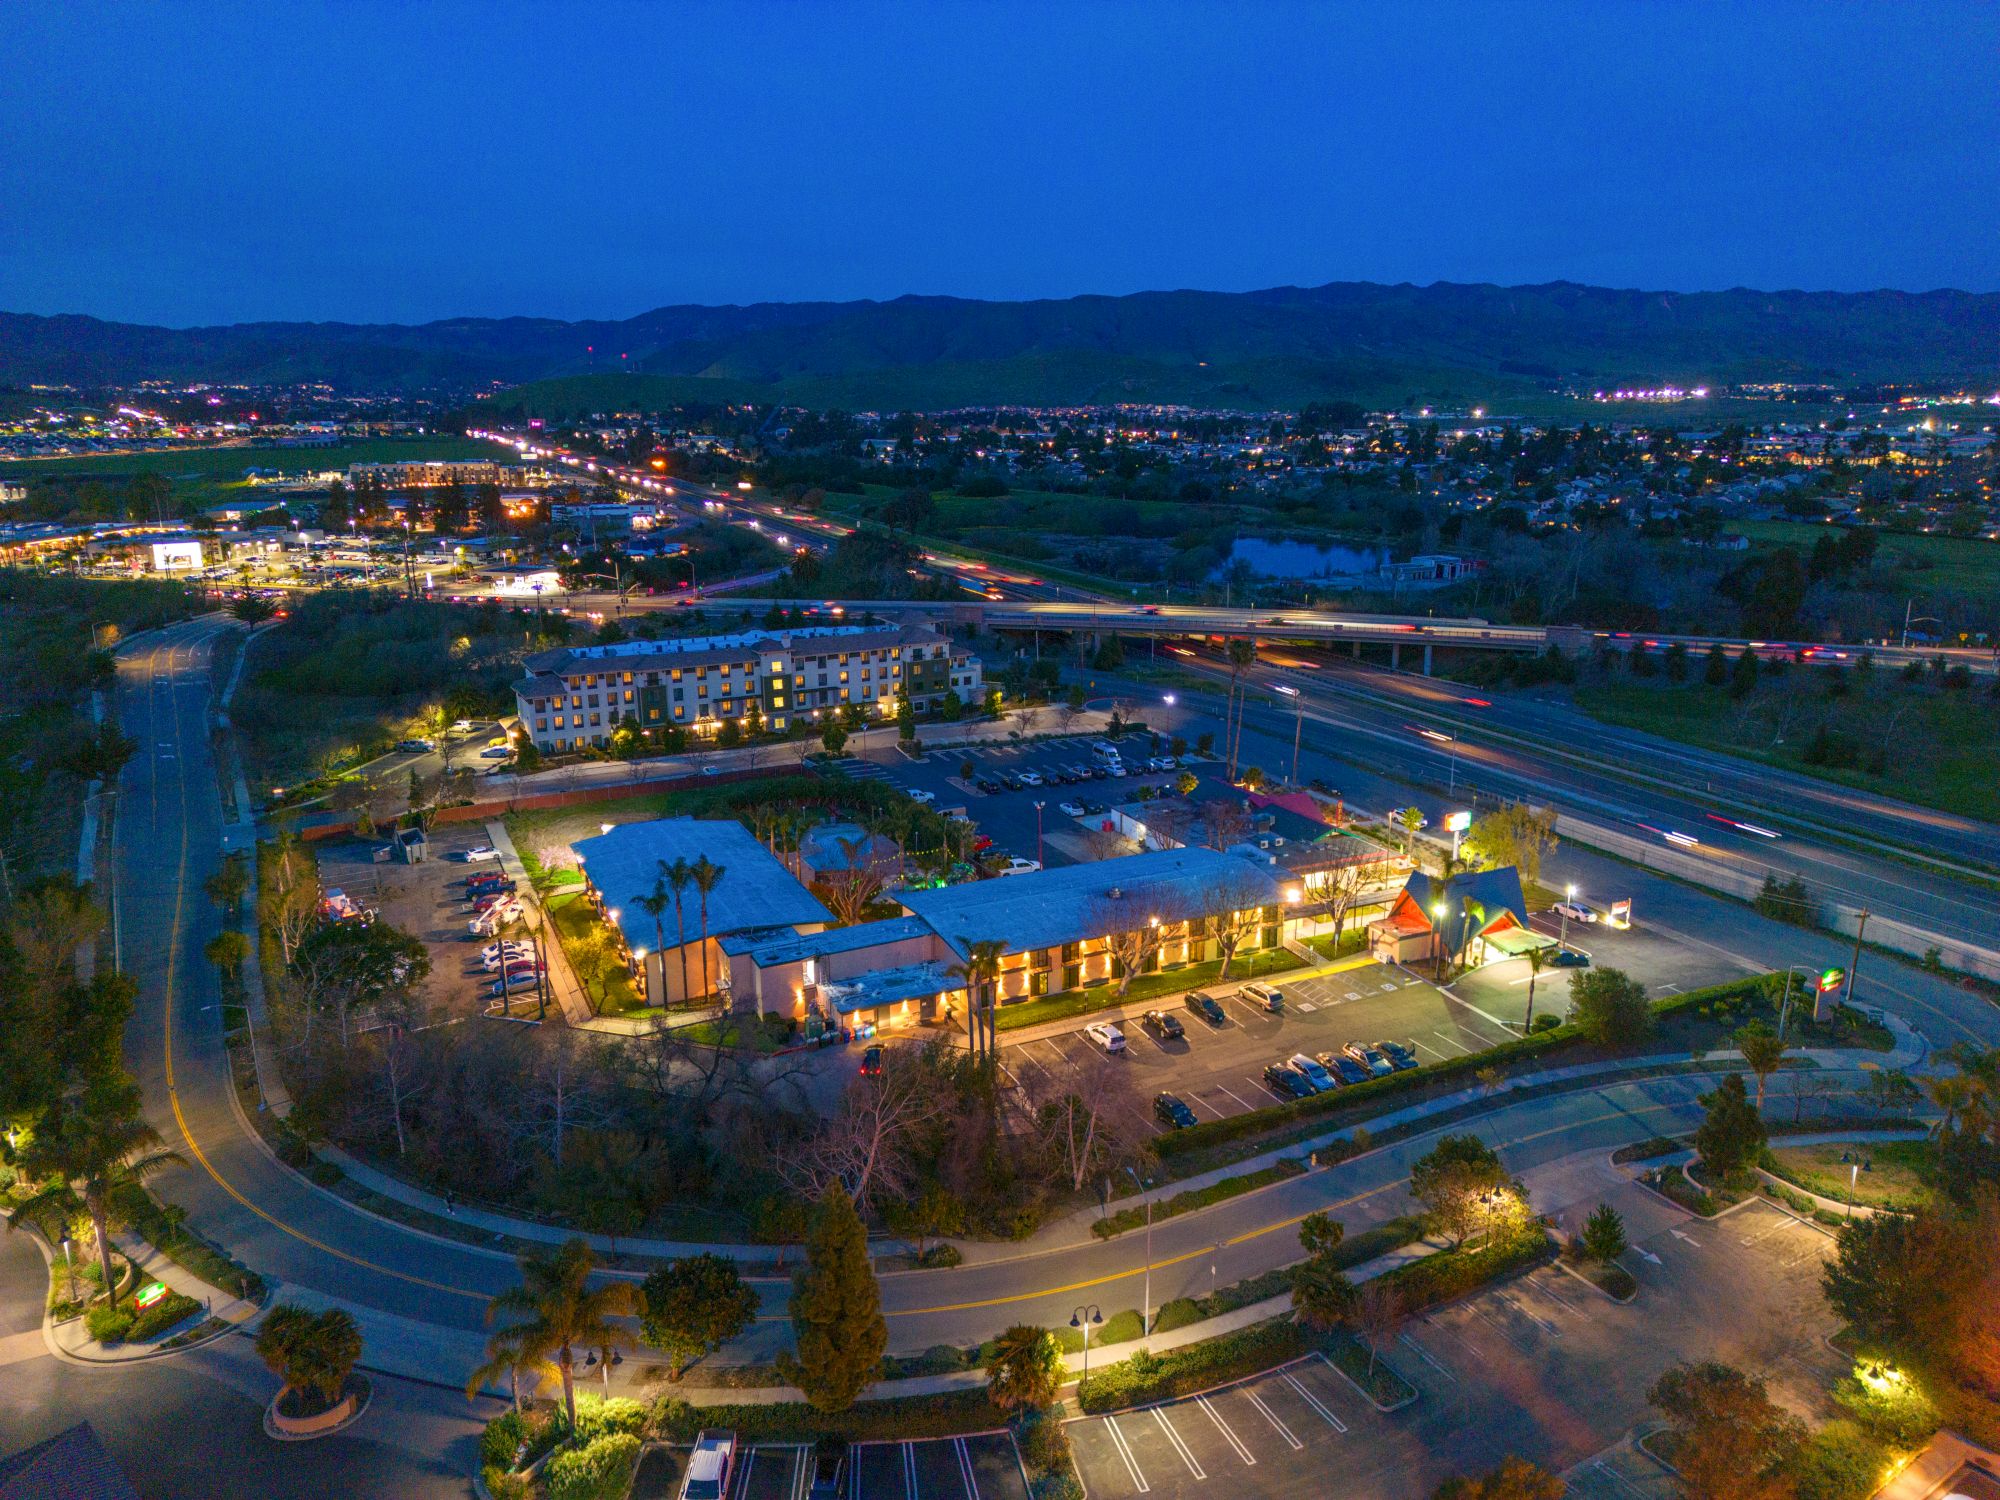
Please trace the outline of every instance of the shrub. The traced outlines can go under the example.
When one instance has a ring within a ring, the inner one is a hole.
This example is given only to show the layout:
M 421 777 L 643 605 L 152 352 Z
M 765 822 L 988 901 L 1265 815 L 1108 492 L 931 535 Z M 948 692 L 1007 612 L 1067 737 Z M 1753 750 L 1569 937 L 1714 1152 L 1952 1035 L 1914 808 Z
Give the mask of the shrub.
M 1165 1333 L 1201 1321 L 1204 1315 L 1199 1304 L 1188 1298 L 1177 1298 L 1171 1300 L 1160 1309 L 1155 1319 L 1155 1333 Z
M 604 1436 L 620 1434 L 642 1434 L 645 1428 L 648 1414 L 644 1404 L 631 1398 L 616 1397 L 608 1399 L 594 1395 L 578 1394 L 576 1401 L 577 1416 L 574 1440 L 578 1445 L 587 1445 Z
M 178 1292 L 169 1291 L 150 1306 L 137 1310 L 124 1337 L 130 1342 L 141 1342 L 156 1336 L 202 1310 L 202 1305 L 191 1297 Z
M 641 1449 L 640 1437 L 629 1432 L 608 1433 L 580 1448 L 565 1450 L 552 1457 L 541 1472 L 547 1500 L 623 1500 Z
M 516 1454 L 529 1437 L 529 1418 L 527 1414 L 508 1410 L 487 1424 L 480 1437 L 480 1459 L 483 1467 L 512 1468 Z
M 1792 1463 L 1791 1475 L 1796 1485 L 1797 1500 L 1864 1500 L 1875 1494 L 1891 1458 L 1881 1441 L 1853 1421 L 1838 1420 L 1828 1423 L 1806 1443 Z
M 810 1441 L 822 1435 L 841 1435 L 855 1441 L 952 1436 L 1002 1427 L 1008 1418 L 991 1404 L 983 1388 L 920 1397 L 859 1401 L 842 1413 L 824 1414 L 802 1402 L 695 1407 L 675 1397 L 664 1397 L 655 1404 L 652 1416 L 654 1435 L 667 1442 L 688 1442 L 703 1427 L 733 1428 L 745 1442 Z
M 1940 1413 L 1921 1388 L 1907 1376 L 1866 1382 L 1851 1375 L 1838 1382 L 1833 1393 L 1835 1401 L 1859 1423 L 1886 1443 L 1905 1450 L 1914 1450 L 1929 1440 L 1940 1424 Z
M 1412 1312 L 1461 1296 L 1498 1277 L 1536 1263 L 1548 1253 L 1548 1242 L 1539 1228 L 1526 1231 L 1514 1239 L 1467 1250 L 1441 1252 L 1410 1263 L 1385 1275 L 1401 1294 L 1406 1310 Z
M 92 1338 L 103 1344 L 118 1344 L 126 1339 L 134 1321 L 132 1311 L 122 1306 L 97 1305 L 90 1308 L 85 1315 L 86 1329 Z
M 1307 1335 L 1289 1320 L 1280 1318 L 1160 1355 L 1142 1352 L 1083 1381 L 1077 1389 L 1078 1402 L 1085 1412 L 1115 1411 L 1128 1406 L 1183 1395 L 1266 1368 L 1302 1354 L 1308 1349 Z
M 962 1254 L 956 1246 L 948 1243 L 939 1243 L 928 1248 L 920 1255 L 915 1258 L 916 1265 L 922 1268 L 946 1268 L 958 1266 L 962 1261 Z
M 496 1465 L 484 1465 L 481 1470 L 481 1479 L 487 1493 L 494 1500 L 531 1500 L 533 1485 L 528 1478 Z

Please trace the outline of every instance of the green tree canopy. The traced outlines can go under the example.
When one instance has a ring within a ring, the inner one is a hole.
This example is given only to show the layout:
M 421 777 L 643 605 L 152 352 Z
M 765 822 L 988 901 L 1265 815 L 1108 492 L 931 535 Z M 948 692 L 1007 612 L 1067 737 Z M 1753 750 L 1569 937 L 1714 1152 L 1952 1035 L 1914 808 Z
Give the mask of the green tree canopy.
M 757 1292 L 745 1284 L 733 1262 L 719 1255 L 704 1253 L 676 1260 L 654 1270 L 643 1283 L 642 1339 L 668 1356 L 671 1380 L 680 1380 L 686 1366 L 742 1332 L 754 1319 L 758 1303 Z
M 1005 1330 L 992 1344 L 986 1365 L 989 1398 L 1002 1411 L 1034 1410 L 1050 1406 L 1056 1399 L 1064 1368 L 1059 1346 L 1051 1333 L 1035 1325 L 1015 1325 Z
M 1455 1478 L 1447 1481 L 1434 1492 L 1433 1500 L 1563 1500 L 1567 1487 L 1559 1477 L 1517 1456 L 1509 1456 L 1499 1467 L 1480 1476 Z
M 1694 1137 L 1704 1165 L 1719 1180 L 1725 1180 L 1743 1171 L 1766 1143 L 1767 1132 L 1739 1074 L 1730 1074 L 1713 1090 L 1700 1097 L 1706 1114 Z
M 1591 1040 L 1607 1045 L 1631 1045 L 1644 1040 L 1652 1028 L 1653 1020 L 1644 987 L 1618 968 L 1580 970 L 1571 975 L 1571 1019 Z
M 1789 1500 L 1793 1490 L 1788 1468 L 1805 1441 L 1805 1425 L 1770 1401 L 1763 1380 L 1731 1366 L 1710 1362 L 1680 1365 L 1659 1377 L 1648 1397 L 1673 1426 L 1673 1462 L 1687 1483 L 1688 1492 L 1708 1500 Z
M 886 1325 L 881 1312 L 879 1286 L 869 1261 L 864 1228 L 845 1189 L 835 1182 L 824 1192 L 807 1239 L 807 1260 L 795 1279 L 790 1308 L 798 1354 L 784 1362 L 786 1373 L 798 1383 L 815 1409 L 828 1413 L 846 1411 L 875 1376 L 886 1344 Z

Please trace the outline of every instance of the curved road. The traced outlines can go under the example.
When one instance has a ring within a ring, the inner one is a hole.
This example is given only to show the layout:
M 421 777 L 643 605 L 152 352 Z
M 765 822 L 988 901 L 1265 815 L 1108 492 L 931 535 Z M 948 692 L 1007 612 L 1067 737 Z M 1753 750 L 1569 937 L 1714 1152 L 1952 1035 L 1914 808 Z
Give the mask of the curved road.
M 174 627 L 131 646 L 119 659 L 116 711 L 140 749 L 121 776 L 114 889 L 122 962 L 140 983 L 127 1049 L 155 1123 L 189 1161 L 159 1178 L 159 1191 L 186 1208 L 191 1223 L 268 1277 L 357 1309 L 372 1332 L 369 1360 L 404 1369 L 416 1362 L 447 1382 L 464 1370 L 487 1297 L 516 1280 L 511 1258 L 372 1218 L 280 1166 L 245 1130 L 228 1091 L 216 978 L 200 951 L 220 923 L 201 886 L 220 861 L 221 813 L 210 743 L 213 644 L 230 623 L 211 618 Z M 1140 1305 L 1146 1272 L 1145 1235 L 1022 1255 L 999 1250 L 956 1270 L 892 1273 L 882 1280 L 893 1350 L 977 1340 L 1012 1322 L 1064 1322 L 1079 1299 L 1112 1309 Z M 1163 1221 L 1152 1234 L 1152 1303 L 1231 1282 L 1298 1258 L 1293 1227 L 1305 1212 L 1331 1207 L 1355 1229 L 1402 1211 L 1409 1161 L 1427 1147 L 1419 1137 L 1193 1215 Z M 1699 1079 L 1645 1080 L 1497 1108 L 1471 1125 L 1504 1151 L 1516 1172 L 1570 1154 L 1685 1127 L 1698 1116 Z M 763 1281 L 764 1317 L 742 1348 L 765 1352 L 783 1341 L 784 1282 Z M 379 1327 L 406 1341 L 400 1365 L 380 1345 Z

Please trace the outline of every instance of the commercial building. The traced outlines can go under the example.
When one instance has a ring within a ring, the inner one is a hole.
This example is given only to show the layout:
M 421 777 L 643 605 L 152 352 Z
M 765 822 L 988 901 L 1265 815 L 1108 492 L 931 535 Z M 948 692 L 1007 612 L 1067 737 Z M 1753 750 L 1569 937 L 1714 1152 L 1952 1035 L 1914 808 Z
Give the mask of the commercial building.
M 1518 871 L 1508 866 L 1460 875 L 1445 883 L 1419 871 L 1413 872 L 1384 917 L 1367 927 L 1370 953 L 1380 962 L 1399 963 L 1446 960 L 1471 967 L 1522 955 L 1531 949 L 1556 947 L 1556 940 L 1531 930 Z
M 539 749 L 548 753 L 598 747 L 628 718 L 644 731 L 676 726 L 696 734 L 713 734 L 731 719 L 744 725 L 753 712 L 772 730 L 785 731 L 798 716 L 816 721 L 851 705 L 878 717 L 894 713 L 897 696 L 906 691 L 918 712 L 936 708 L 950 691 L 970 703 L 984 684 L 978 660 L 926 626 L 855 626 L 761 631 L 561 649 L 527 659 L 528 677 L 515 686 L 518 719 Z
M 960 967 L 979 943 L 998 944 L 998 1004 L 1112 984 L 1125 974 L 1173 970 L 1219 957 L 1225 945 L 1242 955 L 1282 944 L 1297 893 L 1277 873 L 1234 854 L 1185 847 L 898 895 L 900 915 L 842 928 L 789 868 L 734 820 L 671 819 L 625 825 L 575 844 L 588 896 L 618 932 L 633 971 L 655 1003 L 714 994 L 741 1011 L 873 1028 L 962 1021 L 967 997 Z M 657 918 L 639 903 L 655 891 L 661 863 L 705 856 L 724 870 L 707 895 L 705 916 L 692 889 L 684 892 L 678 919 L 671 905 Z
M 347 482 L 351 488 L 366 483 L 378 483 L 385 489 L 397 490 L 439 487 L 454 483 L 469 487 L 486 484 L 505 485 L 519 483 L 523 476 L 517 468 L 490 461 L 411 460 L 394 462 L 353 464 L 347 469 Z

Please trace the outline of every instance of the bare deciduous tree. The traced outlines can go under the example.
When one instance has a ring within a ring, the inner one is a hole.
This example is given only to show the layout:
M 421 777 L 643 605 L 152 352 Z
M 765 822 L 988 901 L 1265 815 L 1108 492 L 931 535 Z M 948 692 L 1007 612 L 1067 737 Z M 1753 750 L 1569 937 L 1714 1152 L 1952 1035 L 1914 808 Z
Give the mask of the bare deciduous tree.
M 938 1060 L 929 1055 L 931 1048 L 946 1045 L 939 1040 L 924 1047 L 888 1048 L 879 1075 L 852 1079 L 834 1118 L 777 1162 L 779 1173 L 793 1191 L 815 1199 L 835 1181 L 860 1204 L 906 1193 L 914 1182 L 910 1153 L 913 1134 L 951 1107 L 951 1095 L 938 1086 Z
M 1059 1077 L 1040 1072 L 1025 1073 L 1021 1083 L 1031 1109 L 1035 1139 L 1054 1168 L 1061 1171 L 1074 1191 L 1081 1191 L 1086 1182 L 1143 1156 L 1150 1139 L 1129 1062 L 1107 1054 L 1091 1052 L 1069 1074 Z

